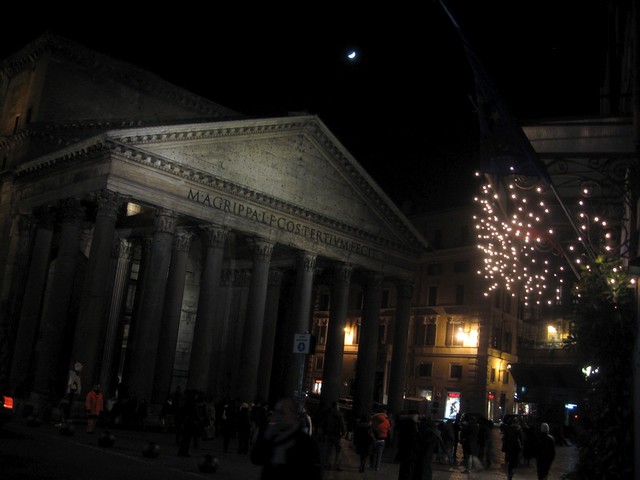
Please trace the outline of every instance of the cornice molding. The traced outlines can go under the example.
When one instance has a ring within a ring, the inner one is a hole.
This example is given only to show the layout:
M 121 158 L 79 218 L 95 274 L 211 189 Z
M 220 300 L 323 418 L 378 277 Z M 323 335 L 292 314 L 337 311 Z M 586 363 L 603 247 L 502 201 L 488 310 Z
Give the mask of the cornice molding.
M 15 178 L 24 180 L 29 177 L 43 172 L 47 170 L 56 169 L 78 162 L 88 157 L 92 158 L 99 154 L 108 153 L 113 150 L 114 145 L 102 135 L 81 142 L 75 143 L 61 151 L 57 151 L 43 156 L 31 161 L 16 166 L 15 171 Z
M 248 136 L 255 137 L 262 135 L 273 135 L 274 133 L 295 131 L 315 133 L 317 125 L 314 117 L 308 116 L 306 117 L 274 118 L 275 119 L 246 120 L 215 122 L 209 122 L 197 124 L 177 125 L 169 125 L 165 124 L 156 127 L 138 128 L 131 131 L 115 131 L 109 132 L 109 137 L 122 143 L 138 145 L 155 144 L 199 140 Z M 167 131 L 170 126 L 172 131 Z

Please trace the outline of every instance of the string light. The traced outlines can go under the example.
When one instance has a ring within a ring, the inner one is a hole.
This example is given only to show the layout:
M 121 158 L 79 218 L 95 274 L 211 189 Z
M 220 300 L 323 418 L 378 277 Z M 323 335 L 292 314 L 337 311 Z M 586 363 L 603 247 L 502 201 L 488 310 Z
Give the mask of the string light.
M 590 216 L 588 205 L 585 201 L 593 192 L 593 188 L 585 188 L 581 190 L 584 197 L 577 200 L 576 214 L 582 234 L 560 238 L 556 232 L 561 231 L 553 223 L 553 210 L 545 199 L 549 192 L 543 185 L 535 184 L 535 179 L 525 179 L 521 177 L 510 177 L 511 181 L 506 185 L 493 185 L 489 180 L 481 186 L 481 194 L 474 199 L 480 207 L 480 213 L 474 216 L 478 248 L 483 254 L 483 269 L 479 273 L 488 281 L 485 296 L 502 287 L 514 296 L 517 290 L 523 297 L 525 305 L 545 303 L 549 305 L 560 300 L 561 288 L 569 271 L 564 267 L 571 263 L 576 266 L 571 268 L 575 273 L 577 268 L 588 268 L 590 259 L 583 245 L 588 242 L 594 252 L 610 256 L 619 252 L 619 246 L 615 244 L 615 238 L 601 214 Z

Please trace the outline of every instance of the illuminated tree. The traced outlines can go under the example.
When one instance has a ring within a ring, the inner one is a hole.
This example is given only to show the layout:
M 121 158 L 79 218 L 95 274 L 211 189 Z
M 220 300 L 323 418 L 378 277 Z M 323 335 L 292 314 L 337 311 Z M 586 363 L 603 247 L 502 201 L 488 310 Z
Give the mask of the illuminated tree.
M 592 264 L 584 268 L 576 289 L 575 333 L 567 342 L 567 347 L 576 349 L 582 358 L 589 387 L 587 397 L 580 409 L 580 422 L 581 428 L 578 440 L 580 455 L 575 471 L 568 475 L 567 479 L 611 479 L 634 478 L 633 445 L 633 364 L 630 360 L 633 356 L 636 331 L 636 312 L 634 284 L 618 260 L 606 260 L 599 256 Z

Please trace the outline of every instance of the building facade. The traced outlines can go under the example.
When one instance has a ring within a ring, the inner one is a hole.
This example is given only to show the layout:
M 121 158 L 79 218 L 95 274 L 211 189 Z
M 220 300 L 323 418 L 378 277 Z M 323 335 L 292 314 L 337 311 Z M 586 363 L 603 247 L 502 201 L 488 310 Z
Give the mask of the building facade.
M 384 296 L 391 291 L 397 302 L 393 322 L 396 339 L 407 335 L 415 266 L 427 247 L 425 240 L 318 118 L 310 115 L 252 119 L 183 90 L 149 73 L 47 33 L 3 62 L 0 71 L 0 156 L 1 160 L 0 247 L 3 377 L 19 397 L 45 411 L 63 395 L 69 366 L 81 361 L 84 388 L 100 382 L 107 395 L 128 394 L 158 405 L 176 385 L 243 401 L 270 401 L 284 395 L 302 396 L 307 386 L 312 311 L 324 291 L 332 292 L 322 371 L 322 402 L 327 405 L 341 396 L 345 328 L 349 323 L 349 297 L 355 293 L 363 298 L 356 359 L 354 400 L 362 411 L 370 410 L 376 384 L 377 339 Z M 387 372 L 389 406 L 402 404 L 405 352 L 396 349 Z
M 478 273 L 481 268 L 482 257 L 478 250 L 474 222 L 474 206 L 423 214 L 411 218 L 418 229 L 435 249 L 423 257 L 416 279 L 416 289 L 420 292 L 413 308 L 409 350 L 410 356 L 408 395 L 426 401 L 425 406 L 435 418 L 454 418 L 458 413 L 472 412 L 495 420 L 514 410 L 515 385 L 509 370 L 517 360 L 516 342 L 520 324 L 518 298 L 497 291 L 490 297 L 486 297 L 486 281 Z

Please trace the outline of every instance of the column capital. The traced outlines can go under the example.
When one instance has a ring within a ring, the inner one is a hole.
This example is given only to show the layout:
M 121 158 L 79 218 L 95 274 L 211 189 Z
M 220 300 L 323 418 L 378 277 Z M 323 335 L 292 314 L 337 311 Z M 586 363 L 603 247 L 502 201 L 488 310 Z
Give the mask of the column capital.
M 204 233 L 204 240 L 207 247 L 213 247 L 222 248 L 227 237 L 229 229 L 218 225 L 212 224 L 200 226 Z
M 248 286 L 251 278 L 251 272 L 246 269 L 239 269 L 227 268 L 222 272 L 222 276 L 221 281 L 223 285 L 228 286 L 240 287 L 244 286 Z
M 270 269 L 269 274 L 268 284 L 271 286 L 275 286 L 279 285 L 282 281 L 283 276 L 283 272 L 281 270 L 277 269 Z
M 47 228 L 52 228 L 55 222 L 55 211 L 48 205 L 44 205 L 34 209 L 33 214 L 38 227 Z
M 129 240 L 121 238 L 116 236 L 114 239 L 112 248 L 111 257 L 115 259 L 122 258 L 131 259 L 133 255 L 134 248 L 133 244 Z
M 372 288 L 377 289 L 381 288 L 384 280 L 384 275 L 378 272 L 370 271 L 365 273 L 365 280 L 367 288 Z
M 275 242 L 264 239 L 257 237 L 255 237 L 248 240 L 249 245 L 254 254 L 254 259 L 258 261 L 263 261 L 267 262 L 270 261 L 274 246 L 275 246 Z
M 193 238 L 193 234 L 191 232 L 184 230 L 180 230 L 174 235 L 173 242 L 173 249 L 179 252 L 188 252 L 190 248 L 191 242 Z
M 335 265 L 334 269 L 335 277 L 337 281 L 350 282 L 353 271 L 353 265 L 345 263 L 340 263 Z
M 118 211 L 124 200 L 117 192 L 113 192 L 104 188 L 95 194 L 95 201 L 97 202 L 98 206 L 97 216 L 107 217 L 116 221 L 118 215 Z
M 301 265 L 305 272 L 313 272 L 315 269 L 317 254 L 306 251 L 298 251 L 298 255 Z
M 63 223 L 74 223 L 79 224 L 85 218 L 86 210 L 80 203 L 79 199 L 71 197 L 73 198 L 68 198 L 61 201 L 58 208 L 58 212 Z
M 154 223 L 155 231 L 159 233 L 167 233 L 172 234 L 174 233 L 177 221 L 177 215 L 172 211 L 163 209 L 157 211 L 155 216 Z

